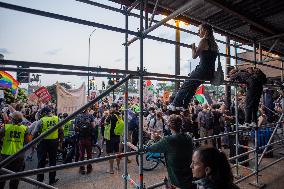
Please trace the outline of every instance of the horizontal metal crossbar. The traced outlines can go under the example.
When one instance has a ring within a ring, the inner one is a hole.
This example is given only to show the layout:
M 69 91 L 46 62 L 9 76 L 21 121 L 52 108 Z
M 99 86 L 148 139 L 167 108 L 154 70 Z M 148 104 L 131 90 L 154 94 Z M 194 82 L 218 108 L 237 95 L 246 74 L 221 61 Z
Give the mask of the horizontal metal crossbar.
M 1 175 L 0 177 L 0 181 L 8 180 L 13 179 L 19 178 L 32 175 L 49 172 L 52 171 L 56 171 L 69 168 L 78 167 L 93 163 L 97 163 L 102 162 L 113 159 L 126 157 L 138 154 L 138 152 L 134 151 L 132 152 L 128 152 L 121 154 L 117 154 L 104 157 L 97 158 L 81 161 L 64 164 L 42 168 L 35 169 L 31 170 L 24 171 L 11 174 Z
M 60 127 L 67 123 L 67 122 L 71 120 L 81 113 L 84 110 L 90 107 L 101 99 L 106 96 L 112 91 L 120 86 L 130 79 L 132 76 L 133 75 L 128 75 L 116 84 L 112 86 L 97 97 L 89 102 L 73 113 L 63 120 L 61 121 L 55 126 L 43 133 L 39 136 L 30 142 L 26 145 L 20 150 L 15 154 L 10 156 L 4 160 L 0 162 L 0 167 L 2 167 L 8 164 L 15 159 L 16 159 L 16 157 L 23 153 L 36 144 L 42 140 L 47 136 L 58 129 Z

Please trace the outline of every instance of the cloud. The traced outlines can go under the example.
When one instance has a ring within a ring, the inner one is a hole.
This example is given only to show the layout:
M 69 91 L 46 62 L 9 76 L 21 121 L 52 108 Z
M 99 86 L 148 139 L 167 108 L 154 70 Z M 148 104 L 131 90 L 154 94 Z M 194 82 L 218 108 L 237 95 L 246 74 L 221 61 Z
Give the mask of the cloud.
M 53 49 L 46 52 L 45 53 L 45 54 L 53 56 L 54 55 L 56 55 L 63 49 L 59 48 L 57 49 Z
M 4 48 L 0 48 L 0 54 L 10 54 L 11 53 L 8 49 Z

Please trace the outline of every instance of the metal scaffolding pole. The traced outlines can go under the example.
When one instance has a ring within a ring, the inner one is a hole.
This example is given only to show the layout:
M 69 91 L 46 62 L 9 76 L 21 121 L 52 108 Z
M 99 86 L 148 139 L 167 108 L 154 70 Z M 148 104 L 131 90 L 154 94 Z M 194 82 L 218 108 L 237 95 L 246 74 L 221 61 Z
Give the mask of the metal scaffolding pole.
M 39 142 L 47 136 L 58 129 L 60 127 L 61 127 L 69 121 L 76 117 L 78 115 L 84 110 L 96 103 L 99 100 L 104 97 L 108 95 L 108 93 L 120 86 L 127 81 L 132 77 L 132 75 L 128 75 L 119 82 L 108 89 L 101 94 L 97 97 L 86 104 L 65 119 L 61 121 L 56 125 L 50 129 L 43 133 L 39 136 L 27 144 L 20 150 L 15 154 L 10 156 L 4 160 L 0 162 L 0 168 L 8 164 L 14 160 L 20 155 Z
M 88 4 L 94 6 L 95 6 L 109 10 L 120 13 L 124 14 L 123 10 L 110 6 L 88 0 L 76 0 L 76 1 Z M 153 19 L 155 15 L 156 10 L 158 3 L 159 0 L 156 0 L 155 4 L 154 4 L 151 2 L 148 3 L 154 5 L 154 7 L 151 18 L 150 17 L 150 22 L 149 26 L 151 27 L 152 24 L 151 21 L 155 23 L 157 23 L 160 21 Z M 138 2 L 141 0 L 136 0 L 133 4 L 132 2 L 132 6 L 130 6 L 128 10 L 129 14 L 129 16 L 134 16 L 132 17 L 140 18 L 140 15 L 134 13 L 130 13 L 130 11 L 137 6 L 136 2 Z M 197 36 L 198 34 L 198 33 L 182 28 L 180 28 L 180 32 L 181 31 L 192 34 Z M 166 23 L 164 25 L 167 27 L 175 29 L 177 29 L 177 27 Z M 253 52 L 251 50 L 243 47 L 238 46 L 238 48 L 245 50 L 249 52 Z M 222 44 L 226 44 L 226 42 L 216 39 L 216 41 L 222 43 Z M 160 5 L 159 5 L 160 7 L 164 8 L 166 8 Z M 235 46 L 232 44 L 231 44 L 231 45 Z M 220 28 L 219 30 L 221 30 Z
M 193 1 L 189 1 L 177 10 L 175 11 L 165 18 L 161 20 L 161 21 L 147 29 L 142 32 L 142 36 L 145 36 L 152 31 L 163 25 L 168 21 L 174 18 L 184 12 L 191 6 L 193 5 Z M 139 39 L 139 37 L 136 37 L 132 39 L 125 45 L 129 45 Z M 142 18 L 143 20 L 143 17 Z
M 140 7 L 140 69 L 139 67 L 140 74 L 140 78 L 139 83 L 140 81 L 139 90 L 139 104 L 140 108 L 139 117 L 139 149 L 143 149 L 143 108 L 144 110 L 143 101 L 143 74 L 144 70 L 143 59 L 144 54 L 143 53 L 144 48 L 143 45 L 143 33 L 142 33 L 144 29 L 143 26 L 143 8 L 144 8 L 143 4 L 143 0 L 141 0 Z M 142 189 L 143 189 L 143 154 L 139 154 L 139 188 Z
M 235 151 L 236 156 L 238 156 L 239 140 L 239 129 L 238 114 L 238 99 L 237 94 L 238 96 L 237 90 L 237 86 L 235 86 L 235 116 L 236 126 L 235 124 L 236 130 L 236 147 L 235 145 L 236 149 L 235 147 L 236 153 Z M 236 175 L 238 178 L 239 174 L 239 162 L 237 157 L 236 159 Z
M 272 141 L 274 136 L 277 131 L 278 127 L 281 126 L 282 121 L 283 117 L 284 114 L 282 113 L 277 123 L 275 128 L 274 128 L 273 132 L 270 137 L 268 143 L 267 141 L 267 145 L 271 144 Z M 258 164 L 259 166 L 263 158 L 266 151 L 267 151 L 268 147 L 265 147 L 264 151 L 262 153 L 260 158 L 259 159 Z
M 124 105 L 124 110 L 125 108 L 124 115 L 124 153 L 126 153 L 128 148 L 127 146 L 128 136 L 128 82 L 127 80 L 125 84 Z M 124 162 L 124 176 L 123 174 L 124 182 L 124 189 L 127 189 L 127 183 L 128 171 L 128 157 L 125 157 Z M 125 46 L 125 70 L 128 70 L 128 46 Z M 128 8 L 126 7 L 124 7 L 125 13 L 125 29 L 128 30 Z M 125 42 L 129 41 L 128 40 L 128 35 L 129 34 L 125 33 Z
M 37 186 L 47 189 L 57 189 L 56 187 L 49 185 L 46 184 L 42 182 L 40 182 L 36 180 L 26 177 L 23 177 L 19 179 L 23 181 L 34 185 Z M 12 171 L 4 168 L 3 167 L 0 171 L 0 172 L 14 174 L 12 173 L 16 173 Z
M 132 152 L 123 153 L 119 154 L 116 154 L 108 156 L 97 158 L 81 161 L 64 164 L 57 165 L 43 168 L 41 168 L 30 170 L 3 175 L 0 176 L 0 181 L 15 179 L 27 176 L 34 175 L 38 174 L 43 173 L 61 170 L 70 168 L 83 166 L 89 164 L 102 162 L 118 158 L 121 158 L 130 156 L 138 154 L 138 152 L 134 151 Z

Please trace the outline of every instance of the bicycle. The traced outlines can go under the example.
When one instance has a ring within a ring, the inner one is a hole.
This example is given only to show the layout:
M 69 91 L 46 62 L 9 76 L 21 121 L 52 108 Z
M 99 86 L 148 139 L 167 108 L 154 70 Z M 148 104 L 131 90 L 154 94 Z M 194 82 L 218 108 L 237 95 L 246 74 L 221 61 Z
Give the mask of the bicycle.
M 79 153 L 78 138 L 77 134 L 75 134 L 71 136 L 64 139 L 64 145 L 63 149 L 58 149 L 57 154 L 57 160 L 58 162 L 69 163 L 73 161 L 73 159 L 78 160 L 79 158 Z M 93 144 L 92 147 L 92 158 L 99 158 L 101 155 L 101 148 L 99 145 L 95 144 Z
M 165 158 L 164 154 L 161 153 L 147 152 L 142 156 L 143 158 L 143 170 L 148 171 L 154 170 L 161 162 L 165 167 L 166 165 Z M 144 148 L 150 146 L 155 143 L 159 141 L 161 137 L 157 134 L 159 133 L 154 133 L 154 139 L 151 139 L 148 137 L 142 138 L 145 139 L 149 139 L 148 141 L 143 141 Z M 138 167 L 139 165 L 139 155 L 136 155 L 136 160 Z

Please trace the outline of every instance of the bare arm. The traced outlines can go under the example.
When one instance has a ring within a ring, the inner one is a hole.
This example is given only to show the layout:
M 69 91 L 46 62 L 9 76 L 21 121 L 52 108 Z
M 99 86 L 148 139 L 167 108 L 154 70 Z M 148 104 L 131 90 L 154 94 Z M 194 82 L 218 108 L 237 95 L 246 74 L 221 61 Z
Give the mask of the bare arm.
M 192 58 L 195 59 L 199 56 L 202 50 L 204 50 L 207 44 L 205 39 L 202 39 L 199 44 L 198 47 L 196 47 L 194 42 L 192 45 Z

